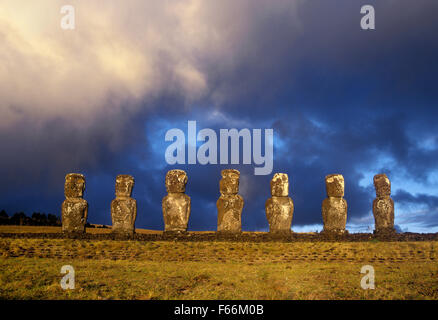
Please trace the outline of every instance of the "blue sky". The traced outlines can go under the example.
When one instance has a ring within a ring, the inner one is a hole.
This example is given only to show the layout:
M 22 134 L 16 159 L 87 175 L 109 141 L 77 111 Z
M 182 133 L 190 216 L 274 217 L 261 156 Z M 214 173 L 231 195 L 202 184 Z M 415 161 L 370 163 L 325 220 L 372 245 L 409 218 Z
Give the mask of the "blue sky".
M 136 180 L 133 196 L 138 202 L 137 228 L 163 229 L 161 199 L 165 194 L 164 177 L 167 170 L 181 168 L 188 172 L 187 194 L 192 198 L 191 230 L 215 230 L 217 216 L 215 204 L 219 194 L 220 170 L 232 167 L 241 170 L 241 193 L 245 201 L 242 217 L 243 230 L 268 230 L 263 204 L 269 196 L 269 181 L 273 176 L 254 176 L 253 165 L 167 165 L 164 156 L 168 143 L 163 139 L 167 130 L 176 127 L 186 132 L 187 121 L 196 120 L 198 129 L 265 128 L 274 128 L 274 172 L 289 174 L 291 196 L 295 204 L 293 231 L 313 231 L 322 229 L 321 203 L 325 196 L 324 176 L 338 172 L 345 176 L 345 198 L 348 203 L 347 228 L 352 232 L 373 230 L 372 203 L 375 196 L 372 180 L 375 173 L 386 173 L 392 182 L 392 197 L 395 202 L 395 222 L 403 231 L 438 232 L 438 134 L 436 128 L 438 93 L 437 87 L 438 61 L 437 21 L 438 3 L 426 0 L 372 1 L 341 0 L 337 1 L 209 1 L 186 0 L 164 3 L 157 1 L 71 1 L 76 10 L 77 28 L 67 31 L 59 28 L 61 1 L 43 1 L 23 7 L 11 0 L 2 2 L 0 13 L 0 40 L 2 60 L 0 98 L 0 173 L 2 177 L 0 207 L 10 214 L 20 211 L 60 214 L 65 173 L 84 172 L 87 180 L 84 198 L 89 202 L 89 222 L 110 224 L 110 203 L 114 196 L 115 177 L 119 174 L 132 174 Z M 377 29 L 365 31 L 360 28 L 360 7 L 365 4 L 375 5 Z

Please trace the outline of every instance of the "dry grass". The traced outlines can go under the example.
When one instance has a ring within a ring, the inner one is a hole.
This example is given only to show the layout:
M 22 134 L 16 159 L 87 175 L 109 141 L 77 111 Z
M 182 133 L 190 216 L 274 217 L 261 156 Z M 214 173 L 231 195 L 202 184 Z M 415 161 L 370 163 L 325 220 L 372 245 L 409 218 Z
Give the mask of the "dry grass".
M 164 262 L 234 262 L 258 265 L 268 263 L 289 263 L 297 261 L 369 263 L 396 263 L 401 262 L 410 263 L 437 262 L 436 242 L 348 242 L 344 243 L 330 242 L 293 242 L 289 243 L 273 242 L 260 243 L 242 242 L 204 242 L 146 241 L 148 242 L 103 240 L 99 241 L 63 239 L 22 239 L 0 238 L 0 255 L 7 258 L 26 257 L 65 259 L 99 259 L 151 261 Z
M 438 272 L 436 242 L 367 242 L 345 243 L 326 242 L 310 243 L 279 243 L 275 242 L 259 243 L 229 242 L 182 242 L 162 241 L 150 242 L 128 241 L 95 241 L 64 239 L 20 239 L 0 238 L 0 298 L 7 299 L 230 299 L 438 299 Z M 63 291 L 59 286 L 61 265 L 73 265 L 76 271 L 76 290 Z M 360 287 L 361 267 L 366 264 L 374 266 L 376 273 L 376 290 L 364 290 Z

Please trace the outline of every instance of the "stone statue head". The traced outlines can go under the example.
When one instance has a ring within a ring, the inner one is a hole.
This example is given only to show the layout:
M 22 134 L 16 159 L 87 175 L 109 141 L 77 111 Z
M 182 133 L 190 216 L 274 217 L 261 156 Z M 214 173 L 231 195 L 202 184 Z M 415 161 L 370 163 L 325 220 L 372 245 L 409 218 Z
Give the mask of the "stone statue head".
M 237 194 L 239 190 L 239 183 L 240 173 L 238 170 L 232 169 L 226 169 L 221 171 L 221 174 L 222 178 L 219 183 L 220 185 L 220 193 L 223 194 Z
M 118 175 L 116 178 L 115 191 L 116 197 L 130 197 L 131 195 L 134 184 L 134 180 L 133 176 L 129 175 Z
M 85 179 L 84 175 L 76 173 L 70 173 L 65 176 L 65 178 L 64 193 L 66 198 L 81 198 L 85 189 Z
M 289 190 L 289 188 L 288 175 L 284 173 L 275 173 L 270 183 L 271 189 L 271 195 L 274 196 L 280 197 L 284 197 L 288 196 Z
M 167 192 L 170 193 L 184 193 L 185 189 L 188 179 L 186 172 L 182 170 L 174 169 L 176 170 L 171 170 L 167 172 L 165 179 L 165 183 Z
M 373 179 L 377 197 L 389 196 L 391 193 L 391 185 L 390 181 L 386 175 L 387 174 L 376 174 Z
M 344 195 L 344 177 L 340 174 L 330 174 L 325 177 L 327 196 L 330 197 L 343 197 Z

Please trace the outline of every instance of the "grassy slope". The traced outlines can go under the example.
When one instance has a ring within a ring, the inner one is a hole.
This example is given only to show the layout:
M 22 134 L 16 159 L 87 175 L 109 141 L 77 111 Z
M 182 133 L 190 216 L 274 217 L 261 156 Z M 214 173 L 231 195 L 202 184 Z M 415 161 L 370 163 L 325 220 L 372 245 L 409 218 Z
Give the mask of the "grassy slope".
M 121 241 L 94 241 L 63 239 L 18 239 L 0 238 L 0 298 L 29 299 L 62 299 L 66 298 L 89 299 L 316 299 L 438 299 L 438 271 L 436 242 L 413 242 L 299 243 L 185 242 L 159 241 L 155 242 Z M 76 271 L 76 289 L 67 291 L 61 289 L 59 283 L 61 278 L 60 269 L 65 264 L 73 265 Z M 360 286 L 361 275 L 360 270 L 364 264 L 372 264 L 376 271 L 376 290 L 363 290 Z

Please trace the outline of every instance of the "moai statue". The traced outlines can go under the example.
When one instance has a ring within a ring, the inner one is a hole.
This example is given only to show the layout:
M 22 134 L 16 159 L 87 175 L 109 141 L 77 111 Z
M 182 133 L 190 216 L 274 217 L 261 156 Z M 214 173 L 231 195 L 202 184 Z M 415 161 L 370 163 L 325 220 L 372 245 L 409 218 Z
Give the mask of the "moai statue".
M 344 194 L 344 177 L 340 174 L 332 174 L 325 177 L 326 186 L 326 190 L 328 198 L 324 199 L 322 205 L 322 214 L 323 218 L 324 228 L 323 232 L 328 233 L 343 234 L 347 232 L 345 229 L 347 217 L 347 201 L 343 198 Z
M 241 233 L 241 215 L 244 204 L 243 198 L 238 194 L 239 188 L 239 182 L 240 172 L 237 170 L 231 169 L 221 170 L 222 178 L 219 183 L 221 195 L 217 201 L 218 221 L 217 232 L 234 233 Z
M 64 192 L 66 198 L 62 204 L 61 212 L 62 218 L 62 232 L 69 233 L 84 233 L 88 212 L 88 202 L 82 198 L 85 187 L 85 178 L 83 174 L 71 173 L 66 175 L 65 179 Z
M 131 197 L 132 190 L 134 185 L 134 178 L 130 175 L 119 175 L 116 177 L 115 192 L 116 197 L 111 203 L 112 232 L 116 234 L 130 235 L 131 237 L 135 231 L 135 222 L 137 214 L 137 207 L 136 200 Z
M 162 200 L 162 206 L 165 228 L 164 232 L 185 232 L 187 229 L 191 208 L 191 201 L 189 196 L 184 193 L 188 178 L 186 172 L 182 170 L 171 170 L 166 173 L 165 181 L 166 189 L 168 193 Z
M 265 206 L 266 216 L 269 223 L 271 233 L 291 233 L 291 226 L 294 208 L 292 199 L 288 196 L 289 190 L 289 186 L 288 175 L 283 173 L 276 173 L 270 183 L 272 197 L 267 200 Z
M 373 202 L 373 212 L 375 220 L 375 233 L 395 233 L 394 224 L 394 203 L 390 196 L 391 192 L 391 184 L 386 174 L 378 174 L 374 176 L 374 184 L 376 192 L 376 198 Z

